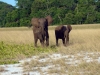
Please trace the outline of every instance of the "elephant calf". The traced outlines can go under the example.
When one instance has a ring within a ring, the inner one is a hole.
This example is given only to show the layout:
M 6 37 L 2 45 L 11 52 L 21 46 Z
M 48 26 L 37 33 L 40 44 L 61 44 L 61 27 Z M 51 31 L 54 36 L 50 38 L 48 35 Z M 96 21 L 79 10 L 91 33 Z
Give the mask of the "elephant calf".
M 56 42 L 57 47 L 58 45 L 58 39 L 62 39 L 62 41 L 65 47 L 66 45 L 69 41 L 69 34 L 72 29 L 71 25 L 66 25 L 68 26 L 60 25 L 62 26 L 58 26 L 55 28 L 55 32 Z M 66 40 L 66 41 L 65 42 L 65 40 Z
M 33 25 L 33 29 L 34 39 L 34 43 L 36 47 L 37 45 L 37 43 L 38 39 L 39 39 L 42 46 L 44 46 L 44 42 L 46 41 L 46 46 L 49 46 L 49 38 L 48 27 L 52 22 L 53 20 L 51 16 L 50 15 L 44 18 L 32 18 L 31 21 L 31 25 Z

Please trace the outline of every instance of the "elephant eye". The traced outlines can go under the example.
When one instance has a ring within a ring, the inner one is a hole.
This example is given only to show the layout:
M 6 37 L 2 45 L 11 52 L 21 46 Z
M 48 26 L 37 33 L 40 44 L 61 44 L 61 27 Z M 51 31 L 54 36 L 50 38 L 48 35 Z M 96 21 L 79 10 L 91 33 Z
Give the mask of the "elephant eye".
M 34 27 L 37 28 L 37 26 Z

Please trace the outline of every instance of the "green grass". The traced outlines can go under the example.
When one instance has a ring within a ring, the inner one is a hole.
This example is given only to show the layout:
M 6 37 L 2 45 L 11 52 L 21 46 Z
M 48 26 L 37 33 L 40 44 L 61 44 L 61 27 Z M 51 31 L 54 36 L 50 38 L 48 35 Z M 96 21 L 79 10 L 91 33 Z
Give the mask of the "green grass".
M 56 47 L 51 47 L 53 46 L 49 47 L 44 47 L 46 48 L 39 47 L 35 48 L 33 45 L 34 44 L 8 44 L 2 41 L 1 43 L 0 41 L 0 64 L 7 64 L 14 63 L 18 63 L 18 60 L 20 60 L 24 58 L 30 57 L 34 55 L 37 55 L 43 53 L 47 53 L 50 52 L 48 53 L 56 51 Z

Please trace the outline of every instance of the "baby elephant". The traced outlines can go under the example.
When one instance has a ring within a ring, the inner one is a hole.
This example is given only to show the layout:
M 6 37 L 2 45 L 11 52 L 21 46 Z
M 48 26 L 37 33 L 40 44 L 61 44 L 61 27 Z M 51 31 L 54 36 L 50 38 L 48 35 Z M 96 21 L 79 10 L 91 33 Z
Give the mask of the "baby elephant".
M 55 32 L 56 42 L 57 47 L 58 45 L 58 39 L 62 39 L 62 41 L 65 47 L 67 44 L 68 42 L 69 44 L 69 34 L 72 29 L 71 25 L 66 25 L 68 26 L 60 25 L 62 26 L 58 26 L 55 28 Z M 65 40 L 66 40 L 66 41 L 65 42 Z

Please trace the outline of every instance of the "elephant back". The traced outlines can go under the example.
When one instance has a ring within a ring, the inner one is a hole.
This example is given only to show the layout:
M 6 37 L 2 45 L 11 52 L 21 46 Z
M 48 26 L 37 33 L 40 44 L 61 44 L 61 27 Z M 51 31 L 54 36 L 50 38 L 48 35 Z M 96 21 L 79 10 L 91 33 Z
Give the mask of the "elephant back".
M 60 29 L 64 26 L 62 25 L 58 26 L 54 29 L 57 31 L 62 30 Z

